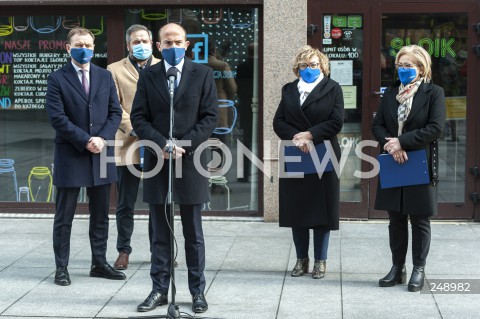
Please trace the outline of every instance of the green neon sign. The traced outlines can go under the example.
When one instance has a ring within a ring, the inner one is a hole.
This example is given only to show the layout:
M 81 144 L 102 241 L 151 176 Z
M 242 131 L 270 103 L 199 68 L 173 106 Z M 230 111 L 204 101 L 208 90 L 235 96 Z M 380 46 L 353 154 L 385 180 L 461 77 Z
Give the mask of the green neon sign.
M 422 38 L 416 44 L 422 47 L 433 57 L 445 57 L 448 55 L 454 58 L 456 57 L 456 54 L 452 47 L 455 42 L 454 38 L 447 39 L 443 38 L 437 38 L 433 39 L 429 38 Z M 390 44 L 392 49 L 391 54 L 394 57 L 403 46 L 407 46 L 416 43 L 412 43 L 410 38 L 401 39 L 403 38 L 393 38 Z

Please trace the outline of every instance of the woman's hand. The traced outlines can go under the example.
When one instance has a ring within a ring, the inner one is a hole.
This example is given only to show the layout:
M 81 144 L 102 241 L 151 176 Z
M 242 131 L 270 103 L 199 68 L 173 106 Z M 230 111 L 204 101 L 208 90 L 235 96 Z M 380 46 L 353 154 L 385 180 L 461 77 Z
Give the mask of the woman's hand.
M 395 138 L 386 137 L 387 143 L 383 146 L 384 150 L 388 152 L 389 154 L 393 154 L 398 151 L 402 149 L 402 148 L 398 139 L 398 138 L 395 137 Z
M 311 143 L 313 137 L 309 131 L 304 131 L 306 132 L 301 132 L 296 134 L 293 138 L 292 141 L 296 147 L 298 147 L 302 152 L 307 153 L 309 152 L 311 146 L 313 146 L 313 143 Z
M 408 159 L 408 157 L 406 151 L 402 150 L 395 151 L 392 155 L 395 161 L 400 164 L 404 164 Z

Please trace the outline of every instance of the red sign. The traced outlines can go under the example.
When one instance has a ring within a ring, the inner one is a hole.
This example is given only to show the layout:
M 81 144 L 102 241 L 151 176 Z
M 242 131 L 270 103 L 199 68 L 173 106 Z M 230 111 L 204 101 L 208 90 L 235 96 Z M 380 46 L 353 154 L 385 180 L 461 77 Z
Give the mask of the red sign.
M 337 39 L 341 37 L 342 35 L 342 30 L 339 28 L 333 28 L 331 32 L 331 34 L 332 38 Z

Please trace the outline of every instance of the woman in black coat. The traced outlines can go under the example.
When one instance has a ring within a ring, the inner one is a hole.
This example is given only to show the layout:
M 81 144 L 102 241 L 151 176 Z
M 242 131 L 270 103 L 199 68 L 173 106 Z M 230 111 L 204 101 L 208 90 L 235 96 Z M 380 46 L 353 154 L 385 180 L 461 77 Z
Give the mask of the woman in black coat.
M 341 152 L 337 137 L 343 125 L 343 112 L 344 106 L 342 90 L 339 84 L 329 78 L 329 62 L 327 57 L 318 50 L 308 46 L 303 46 L 294 59 L 293 70 L 298 79 L 285 85 L 282 90 L 282 98 L 274 118 L 273 124 L 275 133 L 284 141 L 290 141 L 302 151 L 308 153 L 314 145 L 327 141 L 331 143 L 337 162 L 340 158 Z M 320 174 L 305 174 L 303 178 L 281 178 L 279 184 L 279 221 L 281 227 L 291 227 L 297 256 L 297 261 L 291 275 L 295 277 L 308 273 L 309 261 L 308 257 L 310 229 L 313 229 L 314 239 L 314 256 L 315 260 L 312 275 L 315 279 L 323 278 L 326 270 L 326 263 L 330 230 L 339 230 L 339 177 L 334 170 Z
M 379 281 L 379 286 L 387 287 L 406 282 L 405 262 L 408 246 L 408 217 L 412 227 L 412 250 L 413 268 L 408 287 L 408 291 L 418 291 L 423 288 L 424 280 L 424 269 L 430 246 L 431 233 L 430 226 L 430 216 L 437 214 L 437 191 L 438 153 L 436 140 L 440 135 L 444 126 L 446 108 L 444 92 L 442 88 L 431 83 L 431 57 L 422 47 L 411 45 L 402 48 L 397 54 L 395 63 L 397 68 L 400 81 L 396 83 L 385 91 L 381 103 L 373 123 L 372 131 L 384 151 L 392 155 L 395 161 L 401 164 L 409 159 L 406 152 L 425 149 L 429 164 L 430 184 L 408 186 L 382 189 L 379 181 L 374 209 L 387 210 L 390 218 L 389 231 L 390 245 L 393 265 L 389 273 Z

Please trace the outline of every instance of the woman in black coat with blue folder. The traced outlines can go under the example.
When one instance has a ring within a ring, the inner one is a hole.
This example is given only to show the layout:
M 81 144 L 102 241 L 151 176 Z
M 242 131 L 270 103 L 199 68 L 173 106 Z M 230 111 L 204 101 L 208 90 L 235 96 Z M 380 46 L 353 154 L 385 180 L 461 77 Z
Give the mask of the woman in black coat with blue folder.
M 339 161 L 341 153 L 337 137 L 343 125 L 343 112 L 344 106 L 342 90 L 339 84 L 329 78 L 329 62 L 327 57 L 318 50 L 308 46 L 303 46 L 298 52 L 293 63 L 293 71 L 297 79 L 283 87 L 281 101 L 274 117 L 273 125 L 275 133 L 279 136 L 281 140 L 293 142 L 302 152 L 309 153 L 309 147 L 329 140 L 334 151 L 333 156 Z M 309 263 L 309 243 L 310 229 L 313 229 L 314 257 L 315 261 L 311 276 L 316 280 L 324 277 L 326 269 L 326 262 L 330 230 L 339 230 L 339 178 L 334 171 L 324 172 L 320 178 L 318 173 L 305 174 L 303 178 L 280 178 L 279 185 L 279 221 L 281 227 L 291 227 L 296 250 L 297 260 L 291 275 L 295 277 L 308 273 Z
M 426 259 L 429 252 L 431 235 L 430 224 L 430 216 L 437 214 L 438 153 L 436 140 L 440 136 L 445 123 L 446 104 L 444 90 L 440 87 L 431 83 L 431 59 L 429 54 L 422 48 L 416 45 L 410 45 L 402 48 L 397 54 L 395 63 L 400 81 L 396 83 L 385 91 L 373 123 L 372 131 L 383 151 L 391 155 L 396 162 L 401 164 L 408 160 L 408 151 L 426 150 L 431 184 L 414 185 L 389 188 L 383 188 L 379 180 L 375 204 L 375 209 L 387 210 L 390 219 L 389 230 L 389 235 L 393 266 L 388 274 L 383 278 L 379 280 L 379 286 L 387 287 L 406 282 L 406 272 L 405 263 L 408 246 L 408 218 L 410 217 L 412 232 L 412 249 L 413 269 L 408 285 L 408 291 L 418 291 L 422 289 L 424 282 Z

